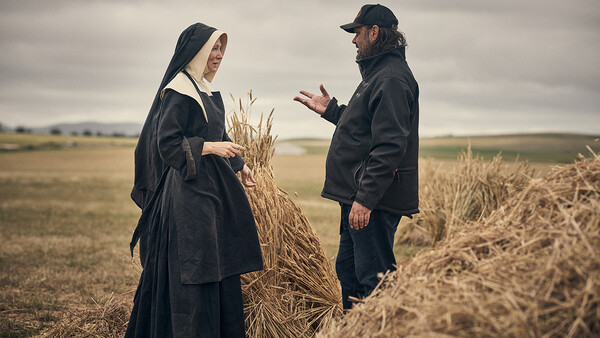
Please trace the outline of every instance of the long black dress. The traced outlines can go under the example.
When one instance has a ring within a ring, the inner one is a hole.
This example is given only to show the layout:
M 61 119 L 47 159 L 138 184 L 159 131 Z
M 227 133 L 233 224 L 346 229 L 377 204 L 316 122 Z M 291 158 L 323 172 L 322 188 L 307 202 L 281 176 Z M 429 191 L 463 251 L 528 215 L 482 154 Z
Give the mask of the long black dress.
M 198 90 L 207 116 L 207 122 L 198 101 L 167 88 L 162 99 L 156 137 L 161 158 L 167 166 L 152 198 L 144 209 L 136 232 L 143 242 L 143 270 L 135 297 L 126 337 L 210 337 L 243 335 L 243 312 L 239 274 L 262 269 L 262 257 L 254 220 L 245 192 L 235 172 L 241 169 L 243 162 L 239 157 L 229 159 L 214 155 L 200 155 L 204 141 L 227 141 L 223 102 L 219 92 L 208 94 Z

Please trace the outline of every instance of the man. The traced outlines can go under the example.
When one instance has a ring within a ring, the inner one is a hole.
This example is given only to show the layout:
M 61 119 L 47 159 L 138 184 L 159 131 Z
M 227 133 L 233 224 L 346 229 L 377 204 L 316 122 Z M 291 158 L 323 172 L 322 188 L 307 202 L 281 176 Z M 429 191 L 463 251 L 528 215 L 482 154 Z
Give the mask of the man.
M 341 208 L 340 243 L 336 263 L 336 271 L 341 284 L 344 310 L 352 307 L 349 297 L 367 297 L 379 283 L 378 274 L 395 268 L 396 263 L 393 251 L 394 234 L 401 217 L 418 213 L 418 102 L 419 88 L 405 59 L 405 37 L 397 30 L 398 21 L 392 11 L 381 5 L 364 5 L 353 22 L 340 27 L 346 31 L 355 34 L 352 42 L 357 48 L 357 62 L 363 79 L 347 105 L 338 105 L 336 98 L 331 98 L 324 87 L 320 85 L 321 95 L 299 91 L 308 98 L 298 97 L 293 98 L 336 125 L 326 162 L 326 176 L 322 196 L 340 202 Z

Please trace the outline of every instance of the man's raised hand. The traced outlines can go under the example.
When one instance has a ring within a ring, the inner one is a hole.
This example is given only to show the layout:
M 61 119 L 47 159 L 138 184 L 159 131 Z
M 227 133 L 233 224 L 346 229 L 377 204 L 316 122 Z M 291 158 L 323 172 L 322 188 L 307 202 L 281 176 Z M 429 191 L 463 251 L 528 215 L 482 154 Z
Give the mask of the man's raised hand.
M 325 89 L 321 83 L 320 88 L 322 95 L 317 95 L 301 90 L 300 93 L 309 99 L 297 96 L 293 99 L 303 104 L 310 109 L 321 115 L 324 113 L 331 99 L 328 93 Z

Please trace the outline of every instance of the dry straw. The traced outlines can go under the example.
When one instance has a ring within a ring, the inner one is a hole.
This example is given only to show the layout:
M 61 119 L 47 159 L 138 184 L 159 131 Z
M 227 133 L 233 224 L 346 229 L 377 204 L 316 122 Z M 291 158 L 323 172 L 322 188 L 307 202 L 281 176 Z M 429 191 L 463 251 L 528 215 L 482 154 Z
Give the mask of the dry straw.
M 592 158 L 580 158 L 577 163 L 556 168 L 543 179 L 532 179 L 522 192 L 515 193 L 486 219 L 465 224 L 433 250 L 421 254 L 395 272 L 387 274 L 372 296 L 360 303 L 342 319 L 335 322 L 321 332 L 322 336 L 341 337 L 458 336 L 501 337 L 600 337 L 600 157 L 592 153 Z
M 275 182 L 271 161 L 274 151 L 275 138 L 271 136 L 272 110 L 266 120 L 262 117 L 255 127 L 250 123 L 251 107 L 255 100 L 250 92 L 247 102 L 244 107 L 241 100 L 235 102 L 237 107 L 229 118 L 230 134 L 234 142 L 245 147 L 244 160 L 252 170 L 258 186 L 246 189 L 257 225 L 264 258 L 264 270 L 242 275 L 242 284 L 245 306 L 247 337 L 311 337 L 322 327 L 341 314 L 341 293 L 337 279 L 330 263 L 324 253 L 318 236 L 299 207 L 286 192 L 279 188 Z
M 425 160 L 421 165 L 419 194 L 421 213 L 416 216 L 414 221 L 406 224 L 406 229 L 399 229 L 400 241 L 412 242 L 409 237 L 402 238 L 402 233 L 410 234 L 410 228 L 415 226 L 425 231 L 429 236 L 430 242 L 435 243 L 449 237 L 469 221 L 478 221 L 489 215 L 506 201 L 508 197 L 521 190 L 527 185 L 534 173 L 527 162 L 517 162 L 511 166 L 504 164 L 500 153 L 490 161 L 485 161 L 479 156 L 473 154 L 469 146 L 467 151 L 461 152 L 457 166 L 449 170 L 441 168 L 441 163 Z
M 120 337 L 124 335 L 127 326 L 130 310 L 129 302 L 124 300 L 118 300 L 112 296 L 104 303 L 100 304 L 95 302 L 95 305 L 91 307 L 73 309 L 65 313 L 60 321 L 41 333 L 40 337 L 95 337 L 99 338 Z

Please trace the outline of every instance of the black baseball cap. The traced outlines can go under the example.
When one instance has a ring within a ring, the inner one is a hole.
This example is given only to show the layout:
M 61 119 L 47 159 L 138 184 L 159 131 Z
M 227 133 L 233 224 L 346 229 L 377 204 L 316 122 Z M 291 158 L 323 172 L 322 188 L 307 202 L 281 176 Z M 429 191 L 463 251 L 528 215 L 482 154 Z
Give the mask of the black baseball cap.
M 355 28 L 365 25 L 376 25 L 380 27 L 384 27 L 398 29 L 398 20 L 390 9 L 380 4 L 372 5 L 374 4 L 368 4 L 363 6 L 352 23 L 339 26 L 344 30 L 350 33 L 354 33 Z

